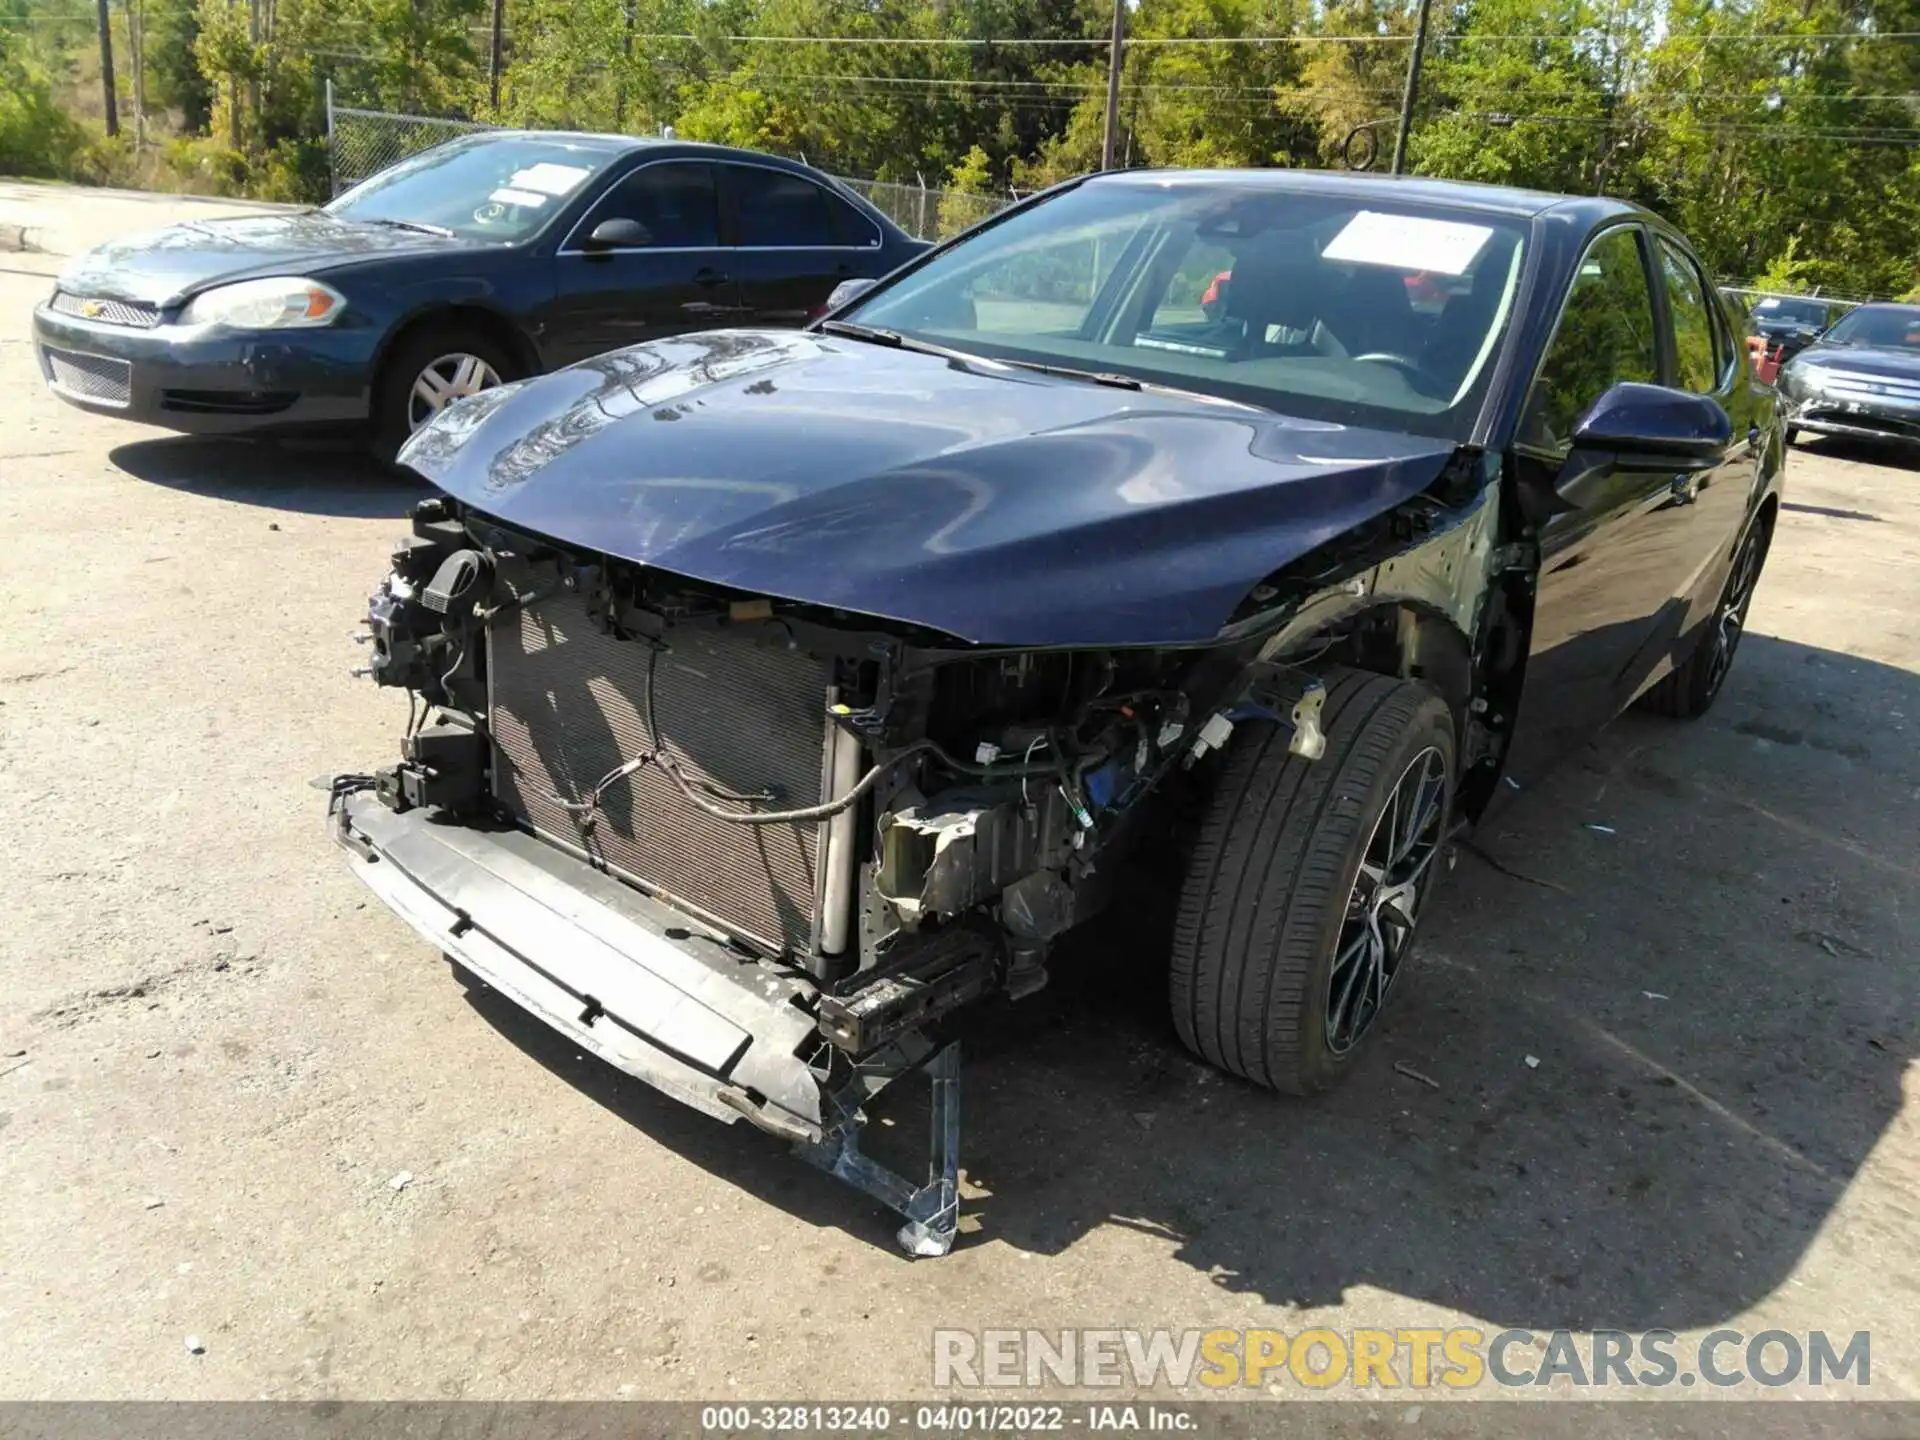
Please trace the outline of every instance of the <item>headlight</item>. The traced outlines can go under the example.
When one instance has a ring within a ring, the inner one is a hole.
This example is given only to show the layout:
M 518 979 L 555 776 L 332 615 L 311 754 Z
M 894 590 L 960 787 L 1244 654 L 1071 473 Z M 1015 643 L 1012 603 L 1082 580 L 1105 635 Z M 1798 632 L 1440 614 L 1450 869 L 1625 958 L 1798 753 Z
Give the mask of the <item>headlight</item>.
M 345 305 L 344 297 L 330 287 L 313 280 L 294 277 L 276 277 L 221 286 L 194 297 L 182 315 L 182 323 L 190 325 L 221 325 L 231 328 L 255 330 L 314 327 L 329 324 Z

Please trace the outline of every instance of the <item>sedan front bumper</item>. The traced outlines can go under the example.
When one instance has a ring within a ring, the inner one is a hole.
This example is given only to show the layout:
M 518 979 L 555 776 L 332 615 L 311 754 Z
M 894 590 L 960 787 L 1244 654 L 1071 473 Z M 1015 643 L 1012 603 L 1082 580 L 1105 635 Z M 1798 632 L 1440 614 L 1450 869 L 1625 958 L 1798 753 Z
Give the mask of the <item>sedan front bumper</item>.
M 806 1061 L 823 1046 L 812 1016 L 798 1004 L 814 993 L 806 981 L 744 956 L 704 926 L 521 830 L 468 827 L 419 808 L 396 814 L 367 789 L 334 795 L 331 811 L 335 839 L 355 856 L 354 871 L 373 892 L 432 945 L 583 1049 L 699 1111 L 729 1123 L 742 1117 L 790 1141 L 817 1142 L 823 1137 L 822 1087 Z
M 1786 406 L 1785 421 L 1790 427 L 1815 433 L 1881 440 L 1920 441 L 1920 383 L 1893 378 L 1825 372 L 1817 383 L 1800 381 Z
M 36 355 L 44 381 L 55 394 L 80 408 L 190 433 L 216 434 L 365 423 L 369 415 L 370 371 L 377 337 L 356 327 L 250 333 L 165 324 L 148 329 L 105 323 L 59 313 L 42 303 L 32 318 Z

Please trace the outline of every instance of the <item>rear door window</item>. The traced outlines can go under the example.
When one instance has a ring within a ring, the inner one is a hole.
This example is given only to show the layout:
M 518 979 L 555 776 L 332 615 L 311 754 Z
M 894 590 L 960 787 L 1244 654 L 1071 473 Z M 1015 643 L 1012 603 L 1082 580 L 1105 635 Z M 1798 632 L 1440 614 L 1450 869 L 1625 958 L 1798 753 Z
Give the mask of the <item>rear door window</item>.
M 815 182 L 789 172 L 756 166 L 731 165 L 726 168 L 734 191 L 738 220 L 738 245 L 761 247 L 829 247 L 843 245 L 827 195 Z

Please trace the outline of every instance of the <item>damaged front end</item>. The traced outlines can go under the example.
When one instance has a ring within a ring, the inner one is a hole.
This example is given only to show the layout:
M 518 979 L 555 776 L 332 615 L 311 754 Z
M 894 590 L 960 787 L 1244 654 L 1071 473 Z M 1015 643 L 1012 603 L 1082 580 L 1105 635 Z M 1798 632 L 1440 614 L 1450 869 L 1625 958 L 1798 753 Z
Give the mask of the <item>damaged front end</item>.
M 794 601 L 732 591 L 513 530 L 446 498 L 424 501 L 369 611 L 370 675 L 415 701 L 397 764 L 334 782 L 332 824 L 366 884 L 450 958 L 593 1054 L 721 1121 L 747 1119 L 899 1212 L 910 1253 L 944 1254 L 957 1225 L 958 1058 L 946 1022 L 964 1006 L 1040 989 L 1054 943 L 1101 908 L 1168 785 L 1253 715 L 1291 727 L 1296 754 L 1318 755 L 1320 686 L 1302 653 L 1311 618 L 1317 657 L 1342 636 L 1342 605 L 1366 599 L 1384 571 L 1445 546 L 1449 578 L 1488 562 L 1491 507 L 1479 493 L 1464 507 L 1416 502 L 1445 523 L 1387 535 L 1274 583 L 1210 645 L 1005 650 Z M 889 1082 L 916 1069 L 933 1081 L 930 1177 L 908 1181 L 860 1153 L 862 1107 Z

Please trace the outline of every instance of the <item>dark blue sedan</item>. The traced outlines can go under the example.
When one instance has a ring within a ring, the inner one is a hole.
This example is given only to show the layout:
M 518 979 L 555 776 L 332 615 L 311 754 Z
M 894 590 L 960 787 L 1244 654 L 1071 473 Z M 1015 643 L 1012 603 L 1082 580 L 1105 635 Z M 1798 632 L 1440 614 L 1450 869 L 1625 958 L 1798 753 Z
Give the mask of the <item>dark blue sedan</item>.
M 1634 702 L 1680 720 L 1704 714 L 1729 676 L 1781 499 L 1783 448 L 1774 394 L 1753 381 L 1732 319 L 1690 246 L 1658 216 L 1619 202 L 1422 181 L 1286 172 L 1121 173 L 1075 181 L 978 226 L 800 332 L 729 328 L 631 347 L 455 405 L 408 442 L 402 461 L 436 486 L 368 611 L 371 677 L 410 691 L 418 717 L 389 766 L 336 777 L 330 813 L 363 881 L 443 954 L 589 1052 L 721 1120 L 748 1119 L 903 1213 L 908 1250 L 939 1254 L 957 1233 L 957 1024 L 990 996 L 1027 997 L 1074 951 L 1112 987 L 1162 986 L 1173 1030 L 1202 1059 L 1260 1086 L 1308 1095 L 1349 1077 L 1397 995 L 1455 837 Z M 859 1149 L 862 1113 L 881 1084 L 923 1066 L 933 1089 L 928 1183 L 889 1172 Z M 1165 964 L 1114 963 L 1113 938 Z M 1084 927 L 1113 903 L 1133 906 L 1101 933 Z
M 33 320 L 42 374 L 55 393 L 78 406 L 183 431 L 210 433 L 368 425 L 385 454 L 455 398 L 621 346 L 719 325 L 783 326 L 804 323 L 842 280 L 879 277 L 926 248 L 828 176 L 776 157 L 693 143 L 583 134 L 493 132 L 466 137 L 406 160 L 316 211 L 194 222 L 110 244 L 77 260 Z

